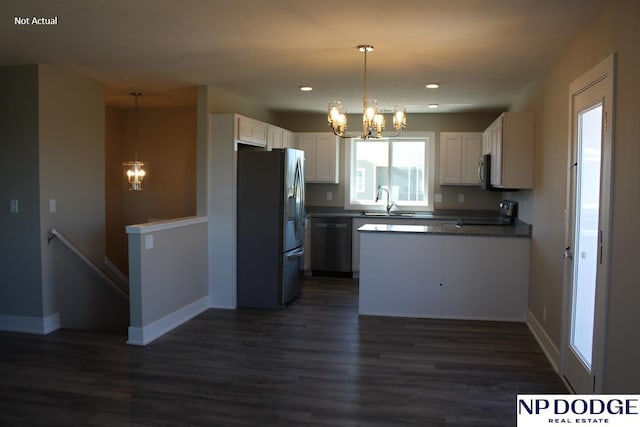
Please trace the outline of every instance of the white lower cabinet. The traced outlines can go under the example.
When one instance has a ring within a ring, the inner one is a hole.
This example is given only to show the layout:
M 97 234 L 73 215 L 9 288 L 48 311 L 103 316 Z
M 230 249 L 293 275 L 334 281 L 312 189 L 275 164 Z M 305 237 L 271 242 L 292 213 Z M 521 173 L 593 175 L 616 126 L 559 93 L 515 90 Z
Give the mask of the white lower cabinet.
M 528 301 L 530 238 L 518 238 L 474 236 L 462 236 L 422 233 L 365 232 L 360 234 L 359 314 L 417 317 L 517 321 L 525 321 Z

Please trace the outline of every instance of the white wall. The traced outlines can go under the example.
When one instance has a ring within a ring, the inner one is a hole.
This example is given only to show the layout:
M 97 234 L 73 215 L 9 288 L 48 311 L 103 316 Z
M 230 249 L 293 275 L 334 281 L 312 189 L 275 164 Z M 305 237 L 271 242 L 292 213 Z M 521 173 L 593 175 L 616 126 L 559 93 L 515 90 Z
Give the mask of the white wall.
M 640 388 L 640 342 L 637 338 L 640 313 L 637 306 L 640 299 L 640 264 L 637 259 L 640 230 L 637 222 L 640 215 L 640 169 L 637 164 L 640 157 L 640 123 L 637 105 L 640 94 L 640 50 L 637 45 L 640 35 L 640 3 L 629 0 L 610 0 L 601 14 L 564 52 L 549 71 L 531 84 L 513 106 L 513 110 L 528 110 L 536 112 L 535 184 L 533 190 L 512 195 L 520 200 L 521 217 L 533 223 L 531 284 L 529 308 L 554 346 L 561 348 L 563 265 L 562 253 L 564 242 L 563 212 L 565 205 L 569 122 L 569 84 L 612 53 L 617 52 L 615 99 L 613 187 L 613 221 L 611 241 L 611 271 L 609 289 L 604 387 L 605 393 L 636 393 Z M 543 312 L 546 307 L 547 321 L 543 322 Z
M 207 217 L 193 217 L 167 221 L 128 226 L 130 274 L 130 310 L 131 324 L 129 328 L 129 344 L 145 345 L 165 333 L 195 316 L 209 307 Z

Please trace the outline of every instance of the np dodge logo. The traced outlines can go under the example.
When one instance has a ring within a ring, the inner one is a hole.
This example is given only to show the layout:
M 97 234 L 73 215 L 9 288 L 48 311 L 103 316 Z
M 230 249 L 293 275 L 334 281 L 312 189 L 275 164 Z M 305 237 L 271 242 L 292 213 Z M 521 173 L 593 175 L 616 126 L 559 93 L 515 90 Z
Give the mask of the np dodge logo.
M 517 395 L 517 427 L 533 427 L 548 426 L 560 424 L 599 424 L 617 427 L 640 426 L 640 395 Z

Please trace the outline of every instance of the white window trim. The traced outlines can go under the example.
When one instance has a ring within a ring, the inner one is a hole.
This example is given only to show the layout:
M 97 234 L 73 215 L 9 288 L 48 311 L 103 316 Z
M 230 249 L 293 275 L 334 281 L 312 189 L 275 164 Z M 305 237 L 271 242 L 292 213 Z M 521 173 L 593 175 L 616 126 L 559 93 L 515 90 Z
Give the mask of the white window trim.
M 399 210 L 412 212 L 421 211 L 425 211 L 429 212 L 434 210 L 435 167 L 435 132 L 427 131 L 429 132 L 403 132 L 401 136 L 385 138 L 390 140 L 423 141 L 427 141 L 425 152 L 426 157 L 425 164 L 427 179 L 425 190 L 427 194 L 428 205 L 402 205 L 398 206 Z M 344 208 L 347 210 L 379 210 L 384 209 L 383 202 L 374 205 L 356 204 L 352 204 L 350 199 L 351 189 L 351 173 L 350 169 L 351 165 L 352 139 L 347 139 L 343 145 L 343 149 L 345 186 L 344 191 Z
M 361 192 L 365 190 L 365 187 L 364 182 L 366 178 L 366 170 L 363 168 L 357 168 L 356 171 L 356 177 L 359 172 L 362 174 L 362 178 L 360 181 L 360 185 L 357 184 L 359 183 L 356 183 L 357 189 L 356 187 L 356 192 Z

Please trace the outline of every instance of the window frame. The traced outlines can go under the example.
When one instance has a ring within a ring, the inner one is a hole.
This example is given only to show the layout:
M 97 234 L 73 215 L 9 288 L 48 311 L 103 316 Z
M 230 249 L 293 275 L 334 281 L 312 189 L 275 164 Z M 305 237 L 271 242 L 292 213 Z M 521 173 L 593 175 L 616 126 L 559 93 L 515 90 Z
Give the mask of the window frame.
M 400 211 L 415 212 L 430 212 L 434 210 L 435 174 L 435 132 L 427 131 L 423 132 L 405 132 L 400 136 L 389 137 L 381 138 L 390 142 L 399 141 L 419 142 L 424 140 L 425 146 L 425 157 L 424 161 L 425 169 L 425 192 L 427 199 L 427 204 L 408 204 L 396 205 Z M 352 186 L 357 184 L 351 180 L 355 177 L 355 171 L 352 175 L 352 161 L 354 146 L 354 142 L 361 141 L 361 138 L 353 138 L 345 140 L 344 149 L 344 175 L 345 179 L 344 200 L 344 209 L 349 210 L 372 211 L 384 209 L 383 203 L 373 204 L 369 204 L 353 203 L 351 199 L 351 192 Z

